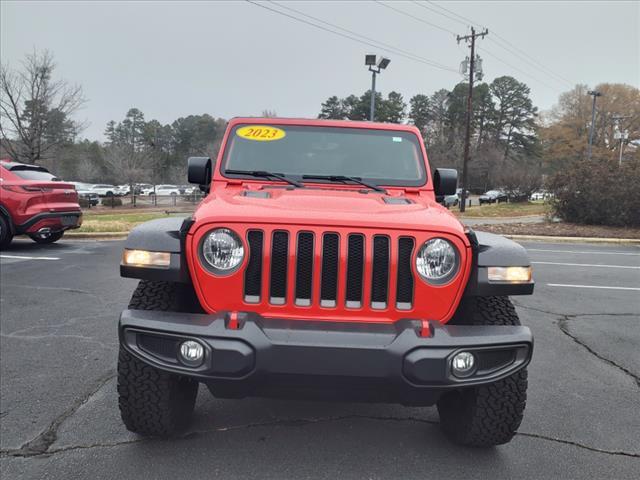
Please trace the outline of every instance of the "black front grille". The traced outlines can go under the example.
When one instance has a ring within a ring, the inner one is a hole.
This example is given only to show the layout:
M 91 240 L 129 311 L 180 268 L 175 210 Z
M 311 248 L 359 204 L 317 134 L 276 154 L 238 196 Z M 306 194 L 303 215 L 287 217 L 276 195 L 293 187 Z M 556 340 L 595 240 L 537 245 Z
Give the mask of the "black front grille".
M 360 307 L 362 302 L 364 269 L 364 250 L 365 240 L 363 235 L 359 234 L 351 234 L 348 238 L 347 278 L 346 283 L 346 301 L 348 307 Z
M 249 258 L 245 274 L 244 291 L 245 301 L 256 303 L 260 300 L 262 281 L 261 283 L 263 256 L 263 231 L 249 231 L 247 235 L 247 239 L 249 247 Z
M 338 268 L 339 266 L 339 236 L 334 233 L 326 233 L 323 237 L 322 264 L 321 287 L 321 293 L 320 297 L 322 306 L 335 306 L 337 299 Z
M 414 239 L 409 237 L 401 237 L 398 242 L 398 265 L 397 276 L 396 307 L 401 310 L 410 309 L 413 302 L 413 297 L 414 283 L 411 265 L 414 245 Z
M 296 265 L 296 273 L 295 294 L 296 304 L 305 306 L 311 304 L 313 277 L 314 243 L 314 238 L 313 233 L 307 232 L 299 232 L 298 239 Z
M 284 304 L 286 301 L 287 279 L 288 251 L 288 241 L 289 237 L 288 232 L 282 231 L 273 232 L 271 266 L 270 293 L 270 302 L 276 304 Z
M 389 270 L 389 257 L 390 253 L 389 248 L 389 238 L 385 236 L 375 236 L 373 240 L 373 255 L 372 276 L 371 299 L 371 304 L 372 308 L 386 308 L 388 292 Z
M 381 310 L 390 307 L 400 310 L 412 310 L 415 284 L 411 263 L 416 240 L 411 237 L 394 237 L 386 235 L 376 235 L 368 236 L 363 233 L 350 233 L 342 237 L 334 232 L 318 233 L 307 231 L 291 231 L 277 230 L 264 232 L 256 230 L 248 230 L 247 237 L 249 259 L 244 276 L 244 298 L 247 303 L 267 302 L 277 306 L 291 303 L 301 307 L 316 304 L 325 308 L 344 307 L 358 309 L 363 307 Z M 338 286 L 344 289 L 344 305 L 338 305 Z M 263 282 L 268 282 L 269 292 L 268 298 L 261 298 Z M 265 252 L 265 235 L 271 236 L 270 252 Z M 268 274 L 264 272 L 264 258 L 270 258 L 270 269 Z M 292 298 L 287 298 L 288 284 L 293 283 Z M 369 305 L 364 305 L 365 293 L 370 293 Z M 395 296 L 391 294 L 390 286 L 395 286 Z M 346 268 L 341 267 L 341 254 L 346 256 L 342 261 Z M 290 248 L 291 253 L 292 269 L 289 268 Z M 289 270 L 296 271 L 289 279 Z

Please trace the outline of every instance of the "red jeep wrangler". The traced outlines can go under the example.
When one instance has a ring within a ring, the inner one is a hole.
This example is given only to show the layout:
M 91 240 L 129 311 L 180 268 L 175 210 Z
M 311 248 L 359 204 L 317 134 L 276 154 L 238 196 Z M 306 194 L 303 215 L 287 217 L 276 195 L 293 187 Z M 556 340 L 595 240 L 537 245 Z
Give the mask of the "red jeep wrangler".
M 46 244 L 55 242 L 61 238 L 66 230 L 81 227 L 82 215 L 78 200 L 78 195 L 73 184 L 61 182 L 44 167 L 2 160 L 0 164 L 0 249 L 8 246 L 15 235 L 25 234 L 38 243 Z
M 410 405 L 438 405 L 443 431 L 458 444 L 486 447 L 510 441 L 521 422 L 526 399 L 527 371 L 533 348 L 532 332 L 521 324 L 508 296 L 533 293 L 530 264 L 524 249 L 506 238 L 468 230 L 438 201 L 457 190 L 457 172 L 440 168 L 431 174 L 420 132 L 413 126 L 344 121 L 238 118 L 230 122 L 215 165 L 208 157 L 189 158 L 188 178 L 208 194 L 190 219 L 158 219 L 135 228 L 127 239 L 121 265 L 122 276 L 142 279 L 119 323 L 118 393 L 122 419 L 129 430 L 145 435 L 164 436 L 185 425 L 191 414 L 200 382 L 217 397 L 274 396 L 392 402 Z

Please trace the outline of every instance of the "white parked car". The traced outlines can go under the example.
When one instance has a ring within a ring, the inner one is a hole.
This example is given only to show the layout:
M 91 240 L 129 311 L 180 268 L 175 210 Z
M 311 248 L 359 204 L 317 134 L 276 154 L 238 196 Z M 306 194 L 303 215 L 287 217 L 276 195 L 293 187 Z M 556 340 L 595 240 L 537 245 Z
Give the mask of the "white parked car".
M 114 185 L 106 184 L 95 184 L 90 187 L 91 191 L 98 194 L 100 196 L 111 196 L 116 194 L 116 188 Z
M 531 202 L 532 201 L 537 201 L 546 200 L 552 197 L 552 196 L 553 195 L 546 191 L 537 191 L 533 193 L 532 193 L 530 197 Z
M 130 193 L 130 186 L 127 184 L 122 184 L 124 185 L 120 185 L 116 186 L 116 190 L 114 193 L 119 196 L 123 196 L 131 194 Z
M 155 194 L 160 196 L 167 195 L 179 195 L 180 193 L 178 186 L 174 185 L 157 185 L 155 189 Z M 153 191 L 151 191 L 149 195 L 153 195 Z
M 137 194 L 140 195 L 149 195 L 153 194 L 154 190 L 154 189 L 153 185 L 149 184 L 137 184 L 136 187 L 138 190 Z

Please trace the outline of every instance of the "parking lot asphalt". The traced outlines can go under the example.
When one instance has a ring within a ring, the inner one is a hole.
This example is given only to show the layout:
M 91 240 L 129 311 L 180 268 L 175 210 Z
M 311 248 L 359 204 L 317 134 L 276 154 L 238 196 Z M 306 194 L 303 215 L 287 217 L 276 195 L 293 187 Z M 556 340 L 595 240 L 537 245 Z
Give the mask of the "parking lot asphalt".
M 64 241 L 47 247 L 19 239 L 0 255 L 0 466 L 3 479 L 254 478 L 266 479 L 305 478 L 439 478 L 564 478 L 637 478 L 640 468 L 640 249 L 636 246 L 575 244 L 525 243 L 535 267 L 536 291 L 532 297 L 514 297 L 522 322 L 532 328 L 536 341 L 533 361 L 529 368 L 529 396 L 524 422 L 512 443 L 489 450 L 464 449 L 450 444 L 439 431 L 436 408 L 409 408 L 398 405 L 327 403 L 260 399 L 218 400 L 201 387 L 194 422 L 188 431 L 168 440 L 148 440 L 127 432 L 120 421 L 115 388 L 118 313 L 126 306 L 137 281 L 119 278 L 118 265 L 123 242 Z

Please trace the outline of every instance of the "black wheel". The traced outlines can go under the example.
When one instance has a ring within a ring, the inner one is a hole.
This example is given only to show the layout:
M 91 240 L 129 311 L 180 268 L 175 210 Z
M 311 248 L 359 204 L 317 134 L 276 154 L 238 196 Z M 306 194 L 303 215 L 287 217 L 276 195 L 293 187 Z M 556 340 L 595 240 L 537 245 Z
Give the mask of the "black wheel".
M 192 415 L 198 390 L 198 382 L 190 378 L 161 371 L 139 360 L 128 352 L 121 345 L 118 360 L 118 392 L 121 417 L 128 430 L 146 436 L 160 436 L 165 437 L 187 426 Z M 193 291 L 189 286 L 163 282 L 140 281 L 130 301 L 129 309 L 196 312 L 201 310 Z
M 526 403 L 527 371 L 523 369 L 502 380 L 486 385 L 462 389 L 445 394 L 440 399 L 437 405 L 440 416 L 441 427 L 446 436 L 457 444 L 474 447 L 490 447 L 509 442 L 515 434 L 521 423 Z M 519 319 L 514 307 L 508 297 L 478 297 L 465 300 L 461 305 L 452 320 L 453 324 L 487 325 L 520 325 Z
M 0 215 L 0 249 L 4 249 L 11 243 L 13 236 L 10 227 L 9 221 L 2 215 Z
M 53 232 L 40 234 L 40 233 L 29 234 L 29 237 L 34 241 L 39 244 L 49 244 L 54 243 L 62 238 L 64 234 L 64 230 L 59 232 Z

